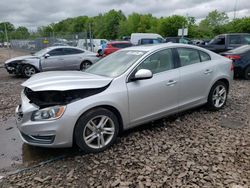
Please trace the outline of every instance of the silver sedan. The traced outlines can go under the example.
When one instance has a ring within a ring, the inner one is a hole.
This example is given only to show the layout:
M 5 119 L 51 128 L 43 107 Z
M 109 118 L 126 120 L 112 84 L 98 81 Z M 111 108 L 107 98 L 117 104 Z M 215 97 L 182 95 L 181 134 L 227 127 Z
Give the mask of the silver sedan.
M 35 54 L 28 56 L 22 56 L 10 59 L 5 62 L 5 67 L 7 71 L 11 74 L 22 75 L 26 77 L 30 77 L 34 74 L 38 72 L 58 70 L 83 70 L 87 68 L 98 61 L 99 59 L 96 54 L 89 51 L 78 48 L 67 46 L 56 46 L 54 47 L 49 47 L 35 53 Z
M 21 104 L 16 108 L 17 125 L 24 142 L 31 145 L 47 147 L 70 147 L 74 143 L 87 152 L 100 152 L 111 146 L 115 141 L 119 132 L 187 109 L 206 104 L 210 110 L 219 110 L 225 105 L 233 74 L 232 61 L 205 49 L 189 45 L 169 43 L 149 46 L 140 46 L 128 48 L 118 51 L 104 58 L 83 72 L 49 72 L 36 74 L 21 85 L 25 87 L 21 94 Z

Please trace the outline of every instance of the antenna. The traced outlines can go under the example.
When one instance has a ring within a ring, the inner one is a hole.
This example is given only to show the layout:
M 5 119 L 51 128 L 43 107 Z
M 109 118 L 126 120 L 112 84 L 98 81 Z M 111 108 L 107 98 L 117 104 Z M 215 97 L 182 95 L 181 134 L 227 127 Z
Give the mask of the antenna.
M 237 7 L 238 0 L 235 0 L 234 11 L 234 19 L 236 19 L 236 15 Z

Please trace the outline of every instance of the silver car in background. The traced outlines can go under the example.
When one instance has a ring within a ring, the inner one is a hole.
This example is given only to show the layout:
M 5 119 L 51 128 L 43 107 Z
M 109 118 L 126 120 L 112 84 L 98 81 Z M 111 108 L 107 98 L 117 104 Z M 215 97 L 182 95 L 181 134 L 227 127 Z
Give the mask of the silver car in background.
M 38 72 L 58 70 L 83 70 L 87 68 L 98 61 L 99 59 L 96 54 L 89 51 L 78 48 L 67 46 L 57 46 L 53 47 L 49 47 L 41 50 L 29 56 L 22 56 L 10 59 L 5 62 L 5 67 L 7 71 L 11 74 L 22 75 L 26 77 L 30 77 L 34 74 Z
M 158 45 L 133 47 L 120 50 L 104 58 L 90 67 L 84 72 L 49 72 L 36 74 L 21 85 L 25 87 L 21 94 L 21 104 L 16 108 L 17 126 L 24 142 L 31 145 L 47 147 L 70 147 L 74 142 L 83 150 L 87 152 L 101 152 L 113 144 L 119 132 L 187 109 L 206 104 L 210 109 L 215 110 L 221 109 L 225 105 L 233 74 L 232 61 L 210 51 L 191 45 L 167 43 Z

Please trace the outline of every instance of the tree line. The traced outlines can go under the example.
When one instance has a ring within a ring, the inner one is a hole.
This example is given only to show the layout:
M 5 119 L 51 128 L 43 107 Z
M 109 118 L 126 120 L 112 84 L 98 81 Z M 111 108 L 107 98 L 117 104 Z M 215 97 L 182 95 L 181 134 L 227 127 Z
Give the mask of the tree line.
M 250 17 L 246 17 L 230 21 L 226 13 L 215 10 L 211 12 L 202 20 L 197 24 L 195 17 L 175 15 L 167 17 L 161 17 L 159 18 L 155 17 L 151 14 L 145 14 L 133 13 L 126 17 L 121 10 L 111 10 L 108 12 L 92 17 L 84 16 L 80 16 L 72 18 L 68 18 L 57 23 L 53 23 L 46 26 L 38 27 L 37 32 L 29 32 L 27 28 L 22 26 L 15 28 L 14 25 L 8 22 L 4 22 L 0 23 L 0 40 L 4 41 L 5 25 L 10 39 L 28 39 L 41 36 L 46 37 L 57 35 L 63 36 L 65 34 L 72 34 L 84 32 L 88 32 L 91 28 L 94 38 L 102 38 L 114 40 L 115 39 L 120 39 L 124 36 L 130 36 L 131 33 L 140 32 L 145 32 L 160 33 L 163 37 L 172 36 L 177 36 L 178 30 L 180 28 L 185 27 L 189 29 L 188 36 L 190 38 L 206 39 L 222 33 L 242 32 L 246 33 L 250 33 Z

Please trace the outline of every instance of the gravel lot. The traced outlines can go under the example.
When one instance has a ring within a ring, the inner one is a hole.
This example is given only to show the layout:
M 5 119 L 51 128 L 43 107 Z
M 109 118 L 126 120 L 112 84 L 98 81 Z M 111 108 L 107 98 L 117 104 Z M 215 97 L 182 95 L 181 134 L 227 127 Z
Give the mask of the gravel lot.
M 0 48 L 0 121 L 4 121 L 8 118 L 12 116 L 13 116 L 13 111 L 19 102 L 19 99 L 21 88 L 20 84 L 26 79 L 18 78 L 14 77 L 16 76 L 10 75 L 9 75 L 5 69 L 3 67 L 5 61 L 10 57 L 14 57 L 24 55 L 28 53 L 11 50 L 9 51 L 5 48 Z
M 102 187 L 191 187 L 228 187 L 233 188 L 250 187 L 250 107 L 250 82 L 243 80 L 237 80 L 233 82 L 227 105 L 221 111 L 215 112 L 208 111 L 203 107 L 185 112 L 180 115 L 157 121 L 126 132 L 121 136 L 113 147 L 106 151 L 98 154 L 78 155 L 50 163 L 15 174 L 0 178 L 0 187 Z M 2 69 L 0 69 L 0 94 L 1 98 L 0 109 L 0 120 L 4 121 L 13 115 L 14 108 L 18 104 L 20 89 L 21 91 L 20 83 L 24 81 L 23 79 L 10 76 Z

